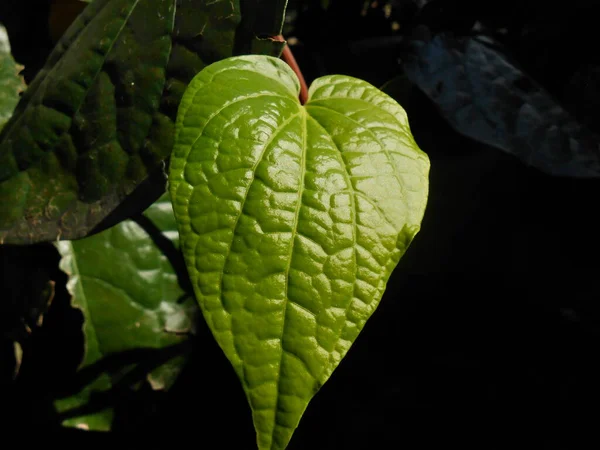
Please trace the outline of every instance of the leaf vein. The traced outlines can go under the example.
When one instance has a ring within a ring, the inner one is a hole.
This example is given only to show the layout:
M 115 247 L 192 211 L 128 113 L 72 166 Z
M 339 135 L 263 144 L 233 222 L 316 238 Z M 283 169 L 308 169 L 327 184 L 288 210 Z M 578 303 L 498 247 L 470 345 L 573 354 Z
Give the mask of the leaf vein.
M 351 204 L 353 229 L 353 244 L 352 248 L 353 252 L 353 260 L 355 269 L 353 286 L 352 299 L 356 298 L 356 280 L 358 276 L 357 249 L 358 243 L 357 229 L 358 231 L 358 215 L 356 203 L 356 192 L 351 181 L 351 173 L 343 157 L 343 153 L 327 130 L 315 119 L 309 116 L 323 131 L 330 140 L 336 150 L 341 162 L 345 169 L 344 171 L 349 189 L 354 195 L 351 198 Z M 331 366 L 335 364 L 331 361 L 331 354 L 330 356 L 330 367 L 328 367 L 322 382 L 328 378 L 332 371 Z M 333 347 L 333 349 L 337 348 L 343 334 L 343 330 Z M 345 309 L 345 316 L 347 317 L 352 301 L 351 301 Z M 347 327 L 344 324 L 344 329 Z
M 278 366 L 277 385 L 277 398 L 275 404 L 275 423 L 281 427 L 288 428 L 285 424 L 280 423 L 277 418 L 277 412 L 281 406 L 281 400 L 280 396 L 281 386 L 281 373 L 284 353 L 289 353 L 285 347 L 284 341 L 286 325 L 287 308 L 289 301 L 289 280 L 293 257 L 292 257 L 298 230 L 300 212 L 302 205 L 302 199 L 305 186 L 307 145 L 307 121 L 308 115 L 305 108 L 302 108 L 303 118 L 302 125 L 303 123 L 302 138 L 303 142 L 301 152 L 302 156 L 301 165 L 300 183 L 298 193 L 298 204 L 295 212 L 291 243 L 290 256 L 285 274 L 285 300 L 283 314 L 283 321 L 280 339 L 281 347 L 280 361 Z
M 356 120 L 352 118 L 333 109 L 326 106 L 314 105 L 311 104 L 310 106 L 327 110 L 345 118 L 353 123 L 357 126 L 367 131 L 373 137 L 374 141 L 378 143 L 382 150 L 386 155 L 388 160 L 395 169 L 394 176 L 398 183 L 399 188 L 403 191 L 403 185 L 397 173 L 401 172 L 394 159 L 392 158 L 391 153 L 385 146 L 371 128 L 367 127 Z

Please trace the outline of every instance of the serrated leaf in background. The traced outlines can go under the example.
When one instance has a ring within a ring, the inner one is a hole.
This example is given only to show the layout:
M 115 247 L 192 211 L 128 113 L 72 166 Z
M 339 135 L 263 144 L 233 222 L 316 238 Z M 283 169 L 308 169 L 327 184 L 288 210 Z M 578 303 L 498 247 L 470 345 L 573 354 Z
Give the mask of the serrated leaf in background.
M 184 365 L 197 308 L 191 296 L 182 288 L 170 258 L 178 256 L 176 227 L 169 199 L 166 194 L 145 212 L 145 218 L 124 221 L 118 225 L 93 236 L 77 241 L 63 241 L 56 244 L 62 257 L 60 268 L 69 275 L 68 289 L 72 296 L 72 305 L 82 311 L 84 318 L 85 353 L 76 381 L 71 385 L 72 391 L 55 402 L 64 425 L 93 430 L 110 431 L 119 392 L 137 389 L 146 380 L 154 390 L 169 388 Z M 170 255 L 165 254 L 168 249 L 162 248 L 165 238 L 171 246 Z

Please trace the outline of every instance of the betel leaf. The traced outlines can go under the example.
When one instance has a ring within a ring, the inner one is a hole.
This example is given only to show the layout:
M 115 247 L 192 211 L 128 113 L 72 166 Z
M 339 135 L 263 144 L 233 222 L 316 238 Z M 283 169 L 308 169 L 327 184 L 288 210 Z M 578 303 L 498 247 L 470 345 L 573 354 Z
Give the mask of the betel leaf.
M 208 325 L 241 380 L 251 406 L 260 449 L 284 449 L 309 402 L 343 358 L 380 301 L 389 276 L 420 227 L 427 200 L 429 160 L 413 140 L 404 110 L 385 94 L 364 81 L 345 76 L 327 76 L 314 81 L 305 107 L 298 102 L 299 81 L 283 61 L 265 56 L 246 56 L 227 59 L 207 67 L 194 79 L 183 97 L 176 124 L 176 142 L 170 165 L 170 191 L 182 241 L 181 245 L 196 295 Z
M 93 430 L 109 430 L 114 419 L 114 411 L 123 391 L 140 388 L 139 381 L 146 380 L 154 390 L 168 389 L 184 364 L 197 307 L 191 295 L 187 295 L 180 283 L 172 261 L 172 255 L 178 255 L 178 235 L 170 201 L 166 193 L 145 212 L 141 219 L 124 221 L 114 227 L 90 237 L 75 241 L 62 241 L 56 244 L 62 256 L 60 268 L 70 276 L 67 287 L 72 297 L 72 305 L 82 311 L 84 318 L 84 357 L 75 380 L 69 384 L 70 392 L 66 392 L 55 403 L 64 425 Z M 165 253 L 165 240 L 171 247 L 171 254 Z
M 17 64 L 11 55 L 11 51 L 7 33 L 4 27 L 0 24 L 0 131 L 12 115 L 15 108 L 19 100 L 20 93 L 24 91 L 26 87 L 23 78 L 19 74 L 23 67 Z
M 242 19 L 238 0 L 94 0 L 83 12 L 63 36 L 24 96 L 15 113 L 0 135 L 0 242 L 27 243 L 59 239 L 76 239 L 108 227 L 145 209 L 164 191 L 163 162 L 172 151 L 175 119 L 180 99 L 189 81 L 206 65 L 232 55 L 248 33 L 236 35 Z M 268 40 L 259 47 L 261 52 L 278 54 L 281 44 Z

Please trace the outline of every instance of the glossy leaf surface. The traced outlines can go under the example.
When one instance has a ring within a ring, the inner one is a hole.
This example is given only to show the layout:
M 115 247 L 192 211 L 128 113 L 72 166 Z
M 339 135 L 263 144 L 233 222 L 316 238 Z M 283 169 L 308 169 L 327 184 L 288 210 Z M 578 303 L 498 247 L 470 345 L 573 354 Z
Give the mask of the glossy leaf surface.
M 257 39 L 249 30 L 238 36 L 241 19 L 240 2 L 227 0 L 95 0 L 83 12 L 67 31 L 30 87 L 0 136 L 0 242 L 19 243 L 81 238 L 93 231 L 106 228 L 142 211 L 164 192 L 163 163 L 172 150 L 175 118 L 180 99 L 189 81 L 208 64 L 230 56 L 248 40 Z M 277 55 L 281 45 L 267 40 L 256 50 Z M 135 193 L 136 199 L 122 203 Z
M 140 381 L 147 380 L 153 389 L 167 389 L 172 383 L 182 367 L 197 306 L 189 295 L 185 303 L 186 294 L 180 285 L 173 265 L 157 243 L 167 240 L 171 243 L 173 252 L 177 255 L 178 235 L 170 201 L 166 194 L 145 212 L 145 217 L 137 221 L 129 220 L 93 236 L 77 241 L 62 241 L 56 244 L 62 256 L 60 268 L 69 275 L 68 289 L 72 296 L 72 305 L 82 311 L 84 318 L 84 357 L 80 368 L 75 390 L 56 402 L 57 409 L 64 419 L 62 424 L 92 430 L 110 430 L 113 418 L 113 406 L 117 401 L 115 392 L 124 389 L 137 388 Z
M 299 82 L 290 68 L 279 59 L 257 56 L 234 57 L 211 65 L 194 78 L 182 101 L 176 125 L 176 143 L 170 164 L 170 188 L 188 270 L 205 317 L 215 337 L 240 377 L 251 405 L 259 449 L 285 449 L 308 403 L 340 362 L 379 303 L 390 274 L 419 229 L 427 201 L 429 160 L 413 140 L 404 110 L 388 96 L 364 81 L 344 76 L 326 76 L 315 81 L 309 90 L 309 101 L 304 107 L 298 102 Z

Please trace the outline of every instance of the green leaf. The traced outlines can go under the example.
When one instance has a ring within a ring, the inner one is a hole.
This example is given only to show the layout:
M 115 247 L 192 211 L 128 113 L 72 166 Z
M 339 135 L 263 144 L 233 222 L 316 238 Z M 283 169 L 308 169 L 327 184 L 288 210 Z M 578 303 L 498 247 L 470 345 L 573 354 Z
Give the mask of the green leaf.
M 0 24 L 0 131 L 12 115 L 15 108 L 19 100 L 20 93 L 24 91 L 26 87 L 23 79 L 19 74 L 23 67 L 17 64 L 12 57 L 10 51 L 10 46 L 6 29 Z
M 139 388 L 139 382 L 145 378 L 154 390 L 168 389 L 183 366 L 197 306 L 189 294 L 187 302 L 180 302 L 187 297 L 179 282 L 173 265 L 160 247 L 167 241 L 174 255 L 179 255 L 177 248 L 178 235 L 171 205 L 166 194 L 145 212 L 145 216 L 136 221 L 128 220 L 99 234 L 77 241 L 62 241 L 56 244 L 62 256 L 60 268 L 69 275 L 68 289 L 72 296 L 72 305 L 82 311 L 84 318 L 85 351 L 75 391 L 56 401 L 57 410 L 63 417 L 63 425 L 92 430 L 110 430 L 115 407 L 120 389 Z
M 191 83 L 182 100 L 176 126 L 176 141 L 170 167 L 170 190 L 191 282 L 207 323 L 240 378 L 252 409 L 259 449 L 284 449 L 312 397 L 331 375 L 379 303 L 389 276 L 420 227 L 427 200 L 429 161 L 413 140 L 404 110 L 388 96 L 362 80 L 336 75 L 317 79 L 311 87 L 305 108 L 298 102 L 299 82 L 289 67 L 279 59 L 247 55 L 218 62 L 203 70 Z
M 0 136 L 0 242 L 27 243 L 60 239 L 77 239 L 115 224 L 124 219 L 142 211 L 164 192 L 165 184 L 162 168 L 173 147 L 174 122 L 181 97 L 190 80 L 206 65 L 232 55 L 247 39 L 258 40 L 247 28 L 238 36 L 241 21 L 240 2 L 236 0 L 96 0 L 89 5 L 67 31 L 24 96 L 13 117 Z M 277 55 L 282 45 L 268 40 L 255 49 Z

